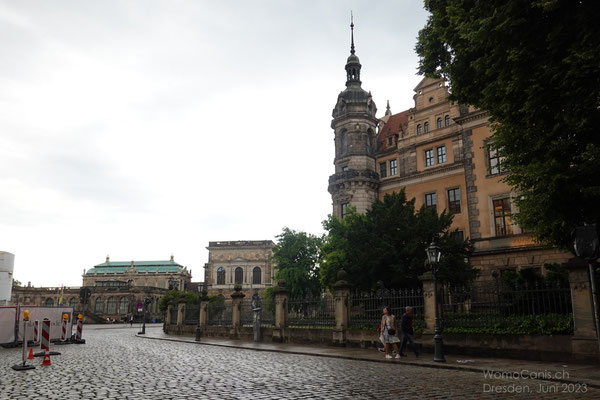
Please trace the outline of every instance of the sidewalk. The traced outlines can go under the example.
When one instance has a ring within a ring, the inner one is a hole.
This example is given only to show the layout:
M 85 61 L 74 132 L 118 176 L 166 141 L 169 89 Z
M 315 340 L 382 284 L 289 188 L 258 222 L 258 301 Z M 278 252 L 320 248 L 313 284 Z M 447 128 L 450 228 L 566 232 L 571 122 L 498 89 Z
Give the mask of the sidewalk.
M 584 383 L 588 386 L 600 389 L 600 365 L 578 364 L 492 358 L 486 358 L 467 356 L 445 355 L 447 363 L 434 362 L 432 353 L 424 353 L 417 359 L 412 352 L 405 352 L 409 355 L 399 360 L 384 359 L 385 354 L 374 349 L 351 348 L 328 346 L 269 343 L 203 337 L 200 342 L 195 342 L 194 337 L 186 336 L 167 335 L 155 325 L 149 330 L 147 325 L 145 335 L 135 335 L 140 338 L 191 343 L 199 345 L 205 345 L 238 348 L 257 351 L 264 351 L 364 361 L 397 364 L 398 366 L 405 365 L 417 366 L 427 368 L 449 369 L 482 373 L 505 373 L 525 379 L 541 379 L 569 383 Z

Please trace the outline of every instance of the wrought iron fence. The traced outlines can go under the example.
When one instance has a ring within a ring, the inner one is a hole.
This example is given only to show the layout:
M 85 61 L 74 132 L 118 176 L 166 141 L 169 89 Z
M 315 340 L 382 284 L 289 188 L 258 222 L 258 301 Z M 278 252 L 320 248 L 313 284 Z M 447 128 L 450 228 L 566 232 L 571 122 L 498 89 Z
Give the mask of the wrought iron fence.
M 328 328 L 335 326 L 335 313 L 333 300 L 331 296 L 325 295 L 321 296 L 308 296 L 300 298 L 291 298 L 288 302 L 288 326 L 293 327 Z
M 398 319 L 404 313 L 405 307 L 409 306 L 413 308 L 412 316 L 414 322 L 415 328 L 424 325 L 424 301 L 422 289 L 403 289 L 395 290 L 381 289 L 374 292 L 356 292 L 350 295 L 349 302 L 349 323 L 350 327 L 359 328 L 370 328 L 374 329 L 379 326 L 383 312 L 384 307 L 390 307 L 391 311 Z
M 220 299 L 209 303 L 207 307 L 207 325 L 220 326 L 232 326 L 232 301 L 225 301 L 224 299 Z
M 454 331 L 458 329 L 465 331 L 471 330 L 476 331 L 488 328 L 510 330 L 511 326 L 517 324 L 523 324 L 524 317 L 535 317 L 538 325 L 550 326 L 557 321 L 564 324 L 565 319 L 572 321 L 572 309 L 570 288 L 556 283 L 538 283 L 530 285 L 509 286 L 499 284 L 479 285 L 468 289 L 443 287 L 439 290 L 442 325 L 444 329 Z
M 274 326 L 274 303 L 268 298 L 261 299 L 262 303 L 260 314 L 260 322 L 261 326 Z M 240 324 L 243 326 L 248 327 L 252 327 L 254 323 L 254 313 L 251 306 L 251 299 L 241 301 Z
M 199 320 L 199 316 L 200 306 L 198 305 L 186 305 L 184 309 L 184 319 L 183 324 L 186 325 L 197 325 Z

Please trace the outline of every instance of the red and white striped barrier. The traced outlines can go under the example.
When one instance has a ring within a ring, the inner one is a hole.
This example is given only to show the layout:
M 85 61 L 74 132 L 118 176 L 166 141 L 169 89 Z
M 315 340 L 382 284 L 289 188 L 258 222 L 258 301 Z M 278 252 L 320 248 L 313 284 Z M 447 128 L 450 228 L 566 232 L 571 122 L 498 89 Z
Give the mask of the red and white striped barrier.
M 62 317 L 62 322 L 61 333 L 60 342 L 59 342 L 55 344 L 61 345 L 70 344 L 69 338 L 67 336 L 67 332 L 68 314 L 64 313 Z
M 40 342 L 39 324 L 39 320 L 35 320 L 34 323 L 33 340 L 36 344 Z
M 49 350 L 50 340 L 50 320 L 46 318 L 45 318 L 42 323 L 42 330 L 41 345 L 41 349 L 44 350 Z
M 78 316 L 77 325 L 74 343 L 79 344 L 84 344 L 85 342 L 86 341 L 82 338 L 83 318 L 83 317 L 80 313 Z
M 50 351 L 50 321 L 48 318 L 44 318 L 42 322 L 41 344 L 41 348 L 42 352 L 34 354 L 34 356 L 44 356 L 46 359 L 46 354 L 51 355 L 59 355 L 62 353 L 54 351 Z

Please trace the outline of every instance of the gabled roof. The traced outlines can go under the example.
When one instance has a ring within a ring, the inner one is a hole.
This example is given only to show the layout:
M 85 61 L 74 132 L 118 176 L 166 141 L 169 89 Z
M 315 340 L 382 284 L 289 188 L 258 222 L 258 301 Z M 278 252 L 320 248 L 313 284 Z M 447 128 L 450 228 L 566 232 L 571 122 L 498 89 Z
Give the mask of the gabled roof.
M 432 85 L 437 84 L 441 81 L 443 82 L 443 79 L 433 79 L 425 76 L 413 90 L 416 92 L 419 90 Z
M 378 142 L 382 143 L 380 148 L 380 152 L 385 152 L 391 149 L 387 147 L 387 142 L 386 137 L 392 134 L 397 134 L 402 135 L 408 122 L 408 114 L 409 110 L 406 110 L 400 113 L 391 115 L 387 121 L 380 130 L 377 138 Z

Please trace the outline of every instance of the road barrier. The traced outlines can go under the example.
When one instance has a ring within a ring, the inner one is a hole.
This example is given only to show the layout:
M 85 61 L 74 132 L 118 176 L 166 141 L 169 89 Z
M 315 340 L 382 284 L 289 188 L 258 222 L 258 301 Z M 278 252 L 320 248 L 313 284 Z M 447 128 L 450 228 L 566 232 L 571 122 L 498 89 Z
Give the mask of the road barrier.
M 22 362 L 23 363 L 12 366 L 12 369 L 21 371 L 22 370 L 27 370 L 34 369 L 36 368 L 32 365 L 27 365 L 26 361 L 27 357 L 26 358 L 27 348 L 27 340 L 23 340 Z M 30 321 L 29 320 L 29 311 L 25 310 L 23 313 L 23 320 L 26 322 Z M 24 337 L 26 337 L 26 328 L 27 324 L 25 322 L 24 327 Z
M 44 356 L 44 360 L 46 360 L 46 355 L 59 355 L 62 353 L 54 351 L 50 351 L 50 325 L 51 321 L 49 319 L 45 318 L 42 322 L 41 348 L 44 352 L 35 353 L 34 356 Z
M 81 313 L 78 316 L 76 332 L 74 343 L 79 344 L 85 344 L 85 340 L 82 337 L 83 317 Z

